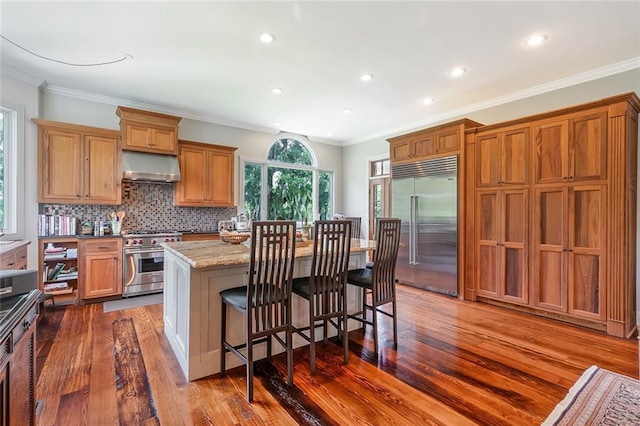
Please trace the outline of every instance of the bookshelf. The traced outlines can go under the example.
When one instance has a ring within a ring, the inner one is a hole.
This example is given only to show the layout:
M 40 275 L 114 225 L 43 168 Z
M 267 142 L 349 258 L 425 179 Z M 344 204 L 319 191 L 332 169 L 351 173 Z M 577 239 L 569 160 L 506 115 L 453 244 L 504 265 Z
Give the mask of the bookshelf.
M 39 288 L 43 293 L 54 295 L 55 304 L 76 303 L 78 299 L 78 240 L 74 237 L 48 237 L 39 239 L 39 250 L 38 248 L 40 269 L 39 278 Z

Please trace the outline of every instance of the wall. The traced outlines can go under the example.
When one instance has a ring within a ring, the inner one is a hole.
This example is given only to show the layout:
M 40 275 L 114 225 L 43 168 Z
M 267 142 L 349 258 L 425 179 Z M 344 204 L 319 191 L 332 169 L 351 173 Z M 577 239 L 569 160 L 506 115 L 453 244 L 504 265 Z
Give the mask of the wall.
M 634 92 L 640 96 L 640 69 L 633 70 L 517 101 L 468 114 L 466 118 L 485 124 L 492 124 L 593 101 L 604 98 L 630 92 Z M 366 180 L 368 173 L 368 164 L 370 160 L 377 159 L 381 156 L 388 156 L 388 142 L 384 139 L 376 139 L 345 147 L 343 153 L 343 162 L 350 166 L 344 170 L 344 207 L 346 212 L 368 218 L 368 209 L 362 206 L 368 206 L 368 188 Z M 636 289 L 637 300 L 636 305 L 638 322 L 640 323 L 640 268 L 640 251 L 638 249 Z M 640 232 L 636 237 L 637 244 L 640 248 Z M 466 117 L 456 117 L 449 121 Z M 387 137 L 399 136 L 394 134 Z M 637 222 L 640 223 L 640 215 Z
M 22 106 L 24 114 L 23 130 L 24 134 L 24 163 L 19 171 L 24 173 L 24 205 L 22 209 L 26 224 L 23 229 L 23 238 L 32 242 L 28 247 L 28 267 L 32 269 L 36 268 L 38 256 L 37 251 L 37 229 L 33 226 L 28 226 L 29 223 L 36 223 L 38 211 L 37 200 L 37 160 L 35 154 L 37 150 L 37 132 L 35 126 L 30 120 L 38 115 L 38 100 L 39 92 L 34 83 L 28 83 L 3 73 L 0 76 L 0 100 L 14 106 Z

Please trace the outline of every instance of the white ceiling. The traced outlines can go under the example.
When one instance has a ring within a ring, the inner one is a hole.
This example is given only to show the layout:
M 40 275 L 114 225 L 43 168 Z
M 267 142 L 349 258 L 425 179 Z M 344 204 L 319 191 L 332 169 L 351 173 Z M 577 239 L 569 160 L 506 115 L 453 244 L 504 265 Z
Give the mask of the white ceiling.
M 276 133 L 280 130 L 307 135 L 310 139 L 346 145 L 378 137 L 387 137 L 445 120 L 483 105 L 500 103 L 614 73 L 640 67 L 640 1 L 566 2 L 363 2 L 283 2 L 101 2 L 36 2 L 0 0 L 0 34 L 39 55 L 67 62 L 82 63 L 113 61 L 126 52 L 134 57 L 112 65 L 76 67 L 41 59 L 2 39 L 0 45 L 1 68 L 6 72 L 21 73 L 47 83 L 47 90 L 227 125 Z M 550 37 L 544 45 L 535 49 L 523 46 L 525 36 L 542 32 Z M 469 70 L 460 80 L 448 77 L 448 70 L 454 66 L 463 66 Z M 278 37 L 272 45 L 262 44 L 257 37 L 266 30 Z M 363 73 L 373 73 L 373 80 L 365 84 L 359 79 Z M 437 99 L 431 106 L 422 104 L 427 96 Z M 285 91 L 277 96 L 270 92 L 276 86 Z M 353 114 L 342 113 L 345 108 L 353 108 Z

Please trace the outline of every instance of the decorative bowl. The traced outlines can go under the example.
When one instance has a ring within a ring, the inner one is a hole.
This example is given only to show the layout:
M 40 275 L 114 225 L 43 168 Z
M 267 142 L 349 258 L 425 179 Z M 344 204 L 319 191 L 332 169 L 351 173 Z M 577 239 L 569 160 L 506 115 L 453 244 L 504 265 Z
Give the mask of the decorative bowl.
M 226 243 L 235 244 L 239 244 L 245 242 L 250 236 L 250 234 L 246 233 L 236 233 L 222 234 L 221 232 L 220 236 L 220 240 Z

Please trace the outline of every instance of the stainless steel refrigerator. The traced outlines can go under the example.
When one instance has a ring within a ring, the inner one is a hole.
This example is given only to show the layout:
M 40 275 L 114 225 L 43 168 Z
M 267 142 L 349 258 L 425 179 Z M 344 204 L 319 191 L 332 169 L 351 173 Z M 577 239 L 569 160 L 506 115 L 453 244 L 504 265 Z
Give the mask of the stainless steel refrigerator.
M 399 282 L 413 286 L 450 295 L 458 295 L 457 267 L 457 155 L 408 164 L 392 166 L 392 215 L 402 220 L 401 246 L 398 254 L 396 277 Z

